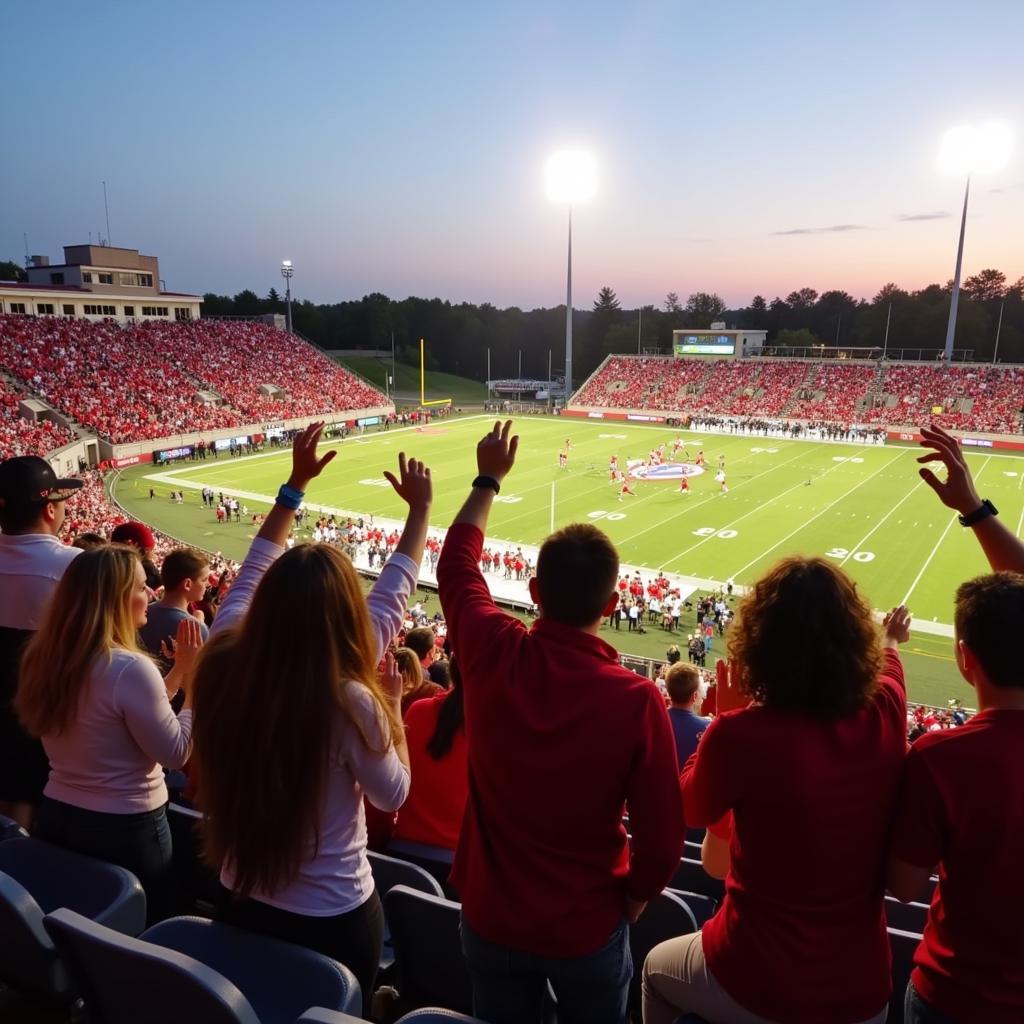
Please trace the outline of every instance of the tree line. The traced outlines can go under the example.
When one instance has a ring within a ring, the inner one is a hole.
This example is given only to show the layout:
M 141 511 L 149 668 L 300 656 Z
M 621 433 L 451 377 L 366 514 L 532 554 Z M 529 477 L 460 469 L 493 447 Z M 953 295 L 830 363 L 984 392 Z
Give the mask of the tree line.
M 574 378 L 579 383 L 609 354 L 656 350 L 670 352 L 673 329 L 705 329 L 722 320 L 731 328 L 766 330 L 768 344 L 792 347 L 856 347 L 881 349 L 889 319 L 888 348 L 938 350 L 944 345 L 952 282 L 910 291 L 888 283 L 871 300 L 857 299 L 841 289 L 819 293 L 809 286 L 769 300 L 759 294 L 746 306 L 729 310 L 719 294 L 695 291 L 684 301 L 673 291 L 659 304 L 624 310 L 611 286 L 603 287 L 588 310 L 573 310 Z M 565 306 L 529 310 L 415 297 L 397 300 L 375 292 L 358 300 L 322 304 L 293 300 L 294 328 L 324 349 L 390 349 L 393 337 L 398 361 L 417 364 L 419 338 L 427 339 L 428 367 L 482 380 L 486 373 L 489 348 L 492 378 L 517 376 L 521 354 L 523 375 L 547 379 L 549 352 L 556 376 L 564 364 Z M 999 362 L 1024 362 L 1024 277 L 1009 285 L 1003 272 L 989 268 L 963 281 L 957 321 L 956 349 L 973 350 L 975 361 L 992 360 L 1000 311 Z M 252 315 L 284 311 L 284 300 L 273 288 L 264 299 L 249 289 L 232 297 L 205 294 L 203 316 Z

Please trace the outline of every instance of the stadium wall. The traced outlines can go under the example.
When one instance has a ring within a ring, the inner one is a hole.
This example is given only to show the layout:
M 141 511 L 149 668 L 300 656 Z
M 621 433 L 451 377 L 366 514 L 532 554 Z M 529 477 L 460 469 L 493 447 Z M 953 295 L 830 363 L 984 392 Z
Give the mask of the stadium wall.
M 152 461 L 152 452 L 193 445 L 204 439 L 207 443 L 239 436 L 265 435 L 268 428 L 267 420 L 263 420 L 233 427 L 190 432 L 125 444 L 114 445 L 102 439 L 98 441 L 100 461 L 109 461 L 117 468 Z M 395 412 L 393 404 L 379 407 L 350 410 L 272 421 L 273 426 L 288 429 L 301 429 L 311 423 L 324 419 L 330 424 L 343 423 L 355 427 L 359 420 L 386 416 Z
M 561 415 L 576 418 L 599 420 L 626 421 L 642 423 L 665 423 L 669 419 L 684 419 L 692 414 L 685 412 L 658 412 L 602 407 L 575 407 L 563 411 Z M 953 434 L 959 438 L 963 446 L 1018 451 L 1024 452 L 1024 436 L 989 433 L 969 433 L 952 429 Z M 921 437 L 916 425 L 905 425 L 902 429 L 886 427 L 887 443 L 911 443 L 920 441 Z M 783 419 L 786 423 L 808 424 L 812 420 L 776 417 L 764 417 L 773 420 Z M 853 426 L 876 429 L 878 425 L 869 423 L 854 423 Z

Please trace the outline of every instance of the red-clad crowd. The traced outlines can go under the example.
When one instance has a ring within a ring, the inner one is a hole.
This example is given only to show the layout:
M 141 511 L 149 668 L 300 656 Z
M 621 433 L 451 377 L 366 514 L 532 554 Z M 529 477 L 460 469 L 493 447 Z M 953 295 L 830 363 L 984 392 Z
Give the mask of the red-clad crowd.
M 885 426 L 911 424 L 930 418 L 943 427 L 1002 433 L 1020 433 L 1024 427 L 1024 370 L 1019 367 L 850 362 L 767 359 L 721 360 L 705 363 L 661 357 L 610 357 L 576 395 L 573 405 L 660 411 L 682 415 L 766 416 Z
M 180 323 L 158 321 L 120 325 L 116 322 L 0 315 L 0 367 L 64 414 L 113 443 L 125 443 L 202 430 L 233 427 L 249 422 L 383 406 L 385 396 L 298 338 L 268 325 L 249 322 L 203 321 Z M 210 402 L 200 395 L 213 393 Z
M 75 440 L 72 432 L 50 420 L 34 421 L 22 418 L 19 411 L 20 401 L 27 396 L 24 389 L 15 388 L 0 377 L 0 460 L 17 455 L 44 453 Z

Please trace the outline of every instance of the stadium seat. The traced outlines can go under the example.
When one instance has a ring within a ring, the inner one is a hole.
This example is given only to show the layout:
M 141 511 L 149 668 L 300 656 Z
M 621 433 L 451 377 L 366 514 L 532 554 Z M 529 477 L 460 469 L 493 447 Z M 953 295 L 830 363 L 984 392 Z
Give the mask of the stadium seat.
M 134 1024 L 143 1019 L 149 1024 L 178 1024 L 182 1021 L 201 1021 L 205 1024 L 262 1024 L 256 1012 L 236 986 L 217 972 L 191 957 L 140 940 L 127 937 L 89 921 L 72 911 L 61 909 L 46 917 L 45 924 L 79 986 L 90 1019 L 107 1024 Z
M 439 1008 L 424 1008 L 404 1015 L 396 1024 L 487 1024 L 478 1018 L 457 1012 Z
M 125 869 L 28 838 L 16 838 L 0 844 L 0 950 L 0 980 L 17 991 L 46 1002 L 68 1004 L 76 998 L 72 984 L 56 948 L 44 928 L 44 916 L 60 907 L 69 907 L 84 917 L 123 934 L 138 934 L 145 925 L 146 897 L 136 877 Z
M 0 815 L 0 842 L 16 838 L 28 838 L 28 832 L 14 820 L 4 815 Z
M 397 977 L 402 1007 L 438 1006 L 464 1013 L 472 1013 L 472 987 L 462 952 L 460 933 L 460 907 L 457 903 L 398 884 L 384 896 L 385 913 L 389 924 L 397 965 Z
M 167 805 L 167 816 L 172 839 L 172 850 L 176 905 L 180 912 L 192 912 L 198 907 L 210 908 L 217 905 L 222 894 L 217 873 L 200 859 L 200 840 L 197 829 L 203 817 L 199 811 L 172 802 Z
M 669 884 L 668 888 L 675 890 L 695 893 L 706 896 L 717 903 L 721 901 L 724 896 L 724 883 L 720 880 L 712 878 L 704 869 L 700 862 L 682 858 L 679 866 Z
M 397 839 L 392 839 L 388 844 L 385 852 L 389 855 L 397 857 L 419 866 L 432 875 L 442 885 L 449 897 L 453 898 L 448 881 L 454 858 L 454 851 L 440 847 Z
M 307 1010 L 297 1019 L 296 1024 L 364 1024 L 363 1018 L 318 1007 L 312 1007 Z
M 902 903 L 894 898 L 887 895 L 885 902 L 886 921 L 889 927 L 899 930 L 919 934 L 923 934 L 929 911 L 929 905 L 918 902 Z
M 904 1004 L 905 994 L 912 970 L 914 954 L 922 939 L 921 935 L 896 929 L 889 927 L 888 931 L 892 955 L 892 975 L 893 989 L 890 1001 L 887 1024 L 904 1024 Z
M 698 928 L 702 928 L 705 923 L 713 917 L 718 907 L 717 902 L 708 896 L 696 893 L 673 889 L 667 889 L 667 891 L 681 898 L 686 904 L 694 915 Z
M 401 885 L 421 892 L 440 897 L 445 896 L 440 883 L 423 868 L 409 861 L 384 854 L 368 851 L 368 856 L 376 889 L 382 900 L 395 885 Z
M 642 966 L 648 954 L 659 943 L 678 936 L 693 933 L 699 929 L 694 913 L 679 894 L 666 890 L 650 902 L 637 921 L 629 927 L 630 948 L 634 967 L 629 1000 L 632 1011 L 639 1011 L 641 999 Z
M 330 958 L 306 948 L 257 933 L 195 917 L 179 917 L 162 922 L 146 930 L 140 937 L 144 941 L 192 958 L 221 975 L 241 991 L 263 1024 L 289 1024 L 311 1004 L 358 1015 L 362 1007 L 360 987 L 355 977 L 347 967 Z

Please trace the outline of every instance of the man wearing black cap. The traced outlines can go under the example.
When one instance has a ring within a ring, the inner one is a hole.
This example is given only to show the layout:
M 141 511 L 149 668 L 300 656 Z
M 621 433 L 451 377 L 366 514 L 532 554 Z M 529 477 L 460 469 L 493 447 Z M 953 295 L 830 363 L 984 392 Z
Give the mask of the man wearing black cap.
M 40 743 L 22 731 L 12 705 L 17 686 L 17 663 L 23 644 L 39 627 L 50 598 L 70 561 L 82 552 L 57 540 L 65 517 L 64 501 L 83 485 L 80 479 L 59 479 L 45 459 L 25 455 L 0 462 L 0 666 L 0 812 L 15 818 L 24 826 L 30 824 L 33 805 L 39 802 L 50 768 Z

